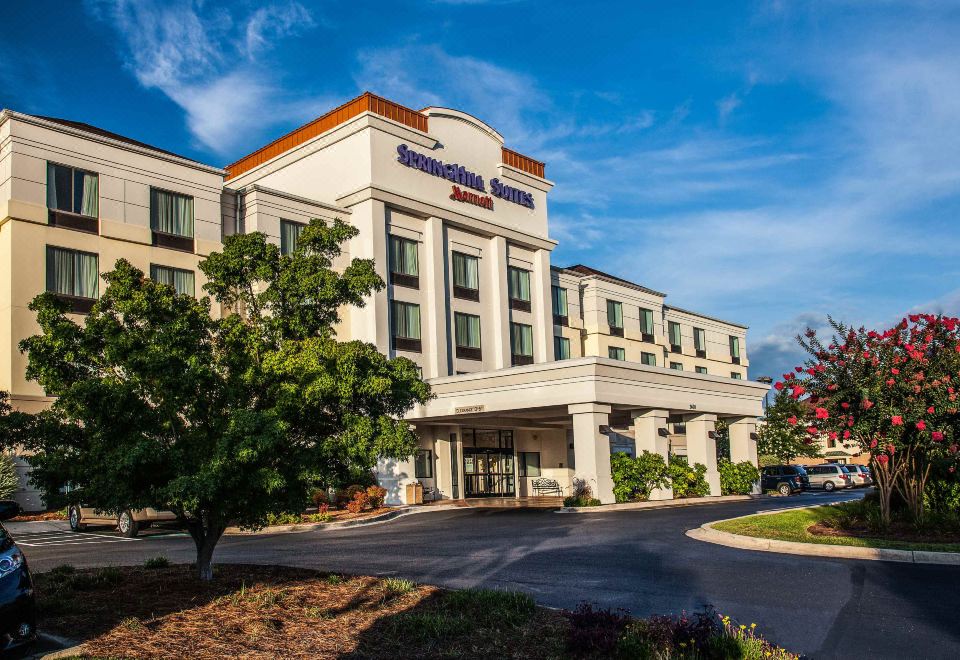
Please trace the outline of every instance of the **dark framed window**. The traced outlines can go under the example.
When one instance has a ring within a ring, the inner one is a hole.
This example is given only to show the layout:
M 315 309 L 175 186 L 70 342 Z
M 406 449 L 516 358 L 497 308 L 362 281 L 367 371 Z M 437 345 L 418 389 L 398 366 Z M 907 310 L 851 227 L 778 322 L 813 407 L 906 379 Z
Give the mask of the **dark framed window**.
M 511 308 L 516 310 L 530 312 L 531 306 L 530 271 L 512 266 L 508 266 L 508 290 Z
M 418 449 L 415 453 L 415 478 L 420 479 L 429 479 L 433 478 L 433 452 L 429 449 Z
M 569 338 L 558 336 L 554 336 L 554 346 L 555 360 L 562 360 L 570 358 L 570 342 Z
M 479 301 L 479 261 L 478 257 L 457 252 L 453 252 L 452 256 L 453 276 L 453 289 L 454 297 L 468 300 Z
M 678 353 L 682 351 L 681 327 L 678 322 L 668 321 L 668 337 L 672 352 Z
M 608 346 L 608 356 L 609 358 L 622 361 L 625 360 L 625 349 L 622 347 Z
M 150 205 L 151 225 L 154 246 L 192 252 L 194 251 L 194 198 L 190 196 L 163 190 L 150 188 Z
M 738 379 L 738 380 L 742 379 L 742 374 L 739 372 L 731 372 L 731 378 L 734 379 Z
M 46 247 L 46 290 L 70 304 L 71 311 L 78 313 L 89 313 L 98 296 L 99 275 L 97 254 L 50 246 Z
M 540 477 L 541 473 L 540 452 L 517 452 L 518 472 L 520 477 Z
M 683 364 L 680 362 L 670 362 L 670 369 L 681 371 L 683 371 Z
M 173 287 L 177 294 L 195 296 L 195 276 L 194 271 L 159 265 L 155 264 L 151 264 L 150 269 L 150 277 L 155 281 Z
M 390 254 L 389 260 L 390 266 L 390 278 L 391 284 L 412 288 L 419 288 L 418 245 L 416 241 L 399 236 L 391 235 L 389 240 Z
M 696 366 L 695 369 L 696 373 L 705 375 L 709 373 L 708 372 L 707 367 L 700 366 Z
M 66 228 L 98 234 L 99 196 L 99 179 L 96 173 L 72 167 L 47 162 L 47 203 L 49 224 Z
M 654 328 L 653 311 L 645 308 L 639 308 L 642 340 L 646 342 L 654 342 Z
M 511 353 L 513 365 L 533 364 L 533 340 L 532 325 L 511 322 L 510 326 L 511 334 Z
M 697 357 L 704 358 L 706 357 L 706 337 L 704 329 L 695 327 L 693 331 L 694 333 L 694 345 Z
M 616 336 L 622 337 L 624 333 L 623 319 L 622 302 L 611 300 L 606 300 L 607 312 L 607 320 L 610 334 Z
M 740 364 L 741 360 L 740 347 L 739 337 L 735 336 L 729 336 L 729 342 L 731 361 L 735 364 Z
M 566 326 L 569 324 L 568 300 L 567 290 L 554 284 L 551 288 L 553 313 L 554 323 L 559 325 Z
M 395 350 L 418 352 L 422 351 L 420 319 L 420 305 L 393 300 L 392 305 L 391 325 L 392 343 Z
M 456 312 L 454 316 L 456 357 L 461 359 L 482 360 L 480 326 L 480 316 Z
M 645 365 L 652 366 L 657 366 L 657 361 L 655 353 L 643 352 L 641 354 L 641 363 Z
M 307 225 L 304 223 L 282 219 L 280 221 L 280 246 L 282 255 L 289 255 L 293 253 L 297 246 L 299 238 L 303 230 Z

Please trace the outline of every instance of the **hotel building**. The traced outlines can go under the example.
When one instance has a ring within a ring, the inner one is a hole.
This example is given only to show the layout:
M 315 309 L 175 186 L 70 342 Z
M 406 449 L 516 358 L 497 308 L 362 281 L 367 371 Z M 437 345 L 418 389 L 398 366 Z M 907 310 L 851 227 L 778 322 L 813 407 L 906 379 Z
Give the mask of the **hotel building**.
M 368 341 L 385 354 L 414 360 L 436 397 L 408 415 L 420 438 L 420 450 L 407 462 L 383 461 L 378 476 L 393 502 L 402 501 L 405 485 L 418 480 L 439 498 L 534 495 L 534 479 L 553 479 L 567 495 L 575 478 L 587 482 L 601 502 L 613 502 L 610 450 L 674 452 L 706 465 L 712 494 L 720 494 L 713 431 L 718 418 L 729 422 L 732 459 L 756 461 L 755 424 L 767 386 L 747 380 L 746 327 L 665 304 L 665 294 L 582 265 L 552 266 L 547 199 L 552 187 L 543 163 L 509 149 L 496 129 L 461 111 L 436 106 L 417 111 L 367 93 L 220 169 L 82 123 L 5 111 L 0 114 L 0 384 L 16 407 L 33 411 L 50 403 L 38 385 L 25 379 L 26 360 L 16 345 L 39 329 L 28 304 L 40 291 L 51 290 L 70 302 L 79 322 L 105 285 L 99 275 L 121 257 L 184 293 L 203 295 L 198 261 L 220 248 L 224 235 L 260 230 L 285 251 L 292 250 L 300 228 L 312 218 L 340 218 L 359 229 L 336 268 L 356 257 L 373 259 L 386 287 L 361 308 L 344 309 L 337 336 Z

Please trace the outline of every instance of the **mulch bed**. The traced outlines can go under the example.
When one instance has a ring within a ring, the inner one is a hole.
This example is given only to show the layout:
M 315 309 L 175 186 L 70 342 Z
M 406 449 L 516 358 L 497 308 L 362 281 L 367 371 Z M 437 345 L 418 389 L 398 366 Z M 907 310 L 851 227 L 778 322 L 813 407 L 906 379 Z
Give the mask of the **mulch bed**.
M 213 582 L 201 583 L 190 566 L 179 565 L 157 568 L 60 569 L 35 575 L 41 630 L 84 641 L 80 657 L 285 658 L 364 657 L 368 658 L 435 657 L 440 652 L 461 657 L 556 657 L 557 653 L 547 652 L 563 634 L 559 627 L 565 624 L 562 614 L 539 608 L 526 623 L 493 632 L 462 621 L 452 623 L 449 612 L 443 612 L 443 601 L 450 593 L 437 588 L 368 577 L 348 577 L 295 568 L 235 565 L 217 565 Z
M 23 522 L 46 521 L 53 521 L 66 520 L 67 518 L 63 510 L 57 510 L 55 511 L 50 511 L 35 513 L 21 514 L 11 519 L 11 522 Z
M 853 527 L 838 528 L 825 521 L 821 521 L 807 528 L 807 532 L 815 536 L 864 538 L 919 543 L 960 543 L 960 533 L 954 532 L 933 533 L 927 532 L 919 532 L 908 525 L 893 523 L 887 531 L 883 534 L 870 530 L 866 525 Z

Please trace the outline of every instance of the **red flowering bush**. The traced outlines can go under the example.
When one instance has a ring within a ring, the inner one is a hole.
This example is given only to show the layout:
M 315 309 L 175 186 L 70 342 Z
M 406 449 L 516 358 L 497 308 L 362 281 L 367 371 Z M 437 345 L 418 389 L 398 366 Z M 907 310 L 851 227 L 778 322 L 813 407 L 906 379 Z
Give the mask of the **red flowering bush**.
M 369 504 L 369 498 L 366 492 L 361 490 L 356 492 L 352 500 L 347 505 L 347 510 L 352 513 L 361 513 Z
M 382 507 L 387 493 L 386 489 L 376 485 L 372 485 L 367 488 L 366 493 L 370 506 L 375 509 Z
M 923 493 L 933 462 L 940 460 L 957 461 L 956 441 L 960 430 L 956 387 L 960 387 L 960 319 L 924 314 L 909 316 L 892 328 L 881 332 L 850 328 L 830 319 L 835 334 L 826 346 L 811 329 L 797 339 L 811 356 L 804 366 L 785 374 L 778 390 L 796 401 L 806 401 L 803 417 L 796 421 L 812 434 L 823 432 L 840 434 L 859 443 L 863 450 L 872 454 L 873 469 L 880 495 L 882 518 L 888 524 L 890 496 L 896 488 L 907 502 L 916 521 L 922 521 L 924 502 Z

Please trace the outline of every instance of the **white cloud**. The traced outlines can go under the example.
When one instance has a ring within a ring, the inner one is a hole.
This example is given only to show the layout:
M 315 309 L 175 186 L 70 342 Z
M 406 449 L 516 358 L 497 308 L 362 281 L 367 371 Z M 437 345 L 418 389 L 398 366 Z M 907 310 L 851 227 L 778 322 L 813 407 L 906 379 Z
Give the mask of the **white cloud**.
M 302 104 L 290 101 L 260 63 L 260 57 L 276 42 L 312 28 L 315 24 L 308 10 L 297 2 L 287 1 L 264 5 L 247 14 L 188 0 L 172 2 L 134 2 L 130 0 L 100 0 L 86 5 L 93 16 L 112 25 L 122 39 L 124 56 L 132 73 L 144 88 L 159 90 L 185 111 L 188 128 L 199 143 L 219 154 L 230 153 L 247 141 L 254 130 L 265 128 L 263 113 L 255 112 L 270 104 L 272 122 L 279 123 L 301 117 Z
M 719 120 L 721 124 L 727 120 L 730 114 L 742 104 L 742 100 L 738 94 L 733 93 L 721 99 L 716 103 Z

